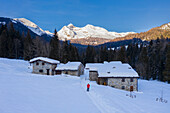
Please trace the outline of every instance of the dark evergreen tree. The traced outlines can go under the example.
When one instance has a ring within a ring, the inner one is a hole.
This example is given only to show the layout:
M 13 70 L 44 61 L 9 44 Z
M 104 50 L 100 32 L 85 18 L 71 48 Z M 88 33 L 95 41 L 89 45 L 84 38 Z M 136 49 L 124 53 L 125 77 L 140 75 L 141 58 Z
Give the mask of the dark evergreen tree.
M 167 45 L 167 50 L 166 57 L 165 68 L 163 72 L 164 80 L 164 81 L 168 81 L 169 84 L 170 82 L 170 45 Z
M 69 50 L 68 41 L 66 39 L 63 43 L 63 47 L 62 52 L 63 52 L 61 60 L 62 63 L 67 63 L 69 60 Z
M 7 31 L 8 30 L 4 29 L 0 36 L 0 57 L 6 57 L 7 59 L 8 55 L 8 38 Z
M 8 26 L 9 26 L 9 30 L 8 35 L 9 33 L 8 38 L 8 57 L 11 58 L 15 58 L 15 52 L 14 54 L 15 49 L 14 44 L 15 35 L 15 31 L 13 25 L 13 24 L 11 21 Z
M 128 61 L 126 59 L 126 55 L 125 51 L 126 53 L 125 46 L 121 46 L 120 50 L 118 52 L 118 59 L 116 59 L 124 63 Z
M 50 50 L 49 57 L 53 59 L 59 60 L 60 59 L 59 50 L 59 41 L 56 29 L 55 28 L 54 35 L 51 39 L 50 42 Z
M 85 62 L 88 63 L 94 63 L 95 55 L 96 57 L 96 52 L 94 48 L 94 47 L 88 45 L 87 50 L 86 48 L 86 53 Z
M 32 51 L 33 47 L 33 44 L 31 36 L 29 31 L 28 30 L 27 35 L 24 41 L 24 60 L 29 60 L 33 58 L 34 57 L 33 54 L 33 49 Z
M 99 55 L 100 54 L 99 62 L 101 62 L 101 63 L 105 61 L 108 61 L 108 51 L 106 46 L 102 47 L 104 46 L 101 46 L 100 49 Z
M 149 80 L 148 71 L 148 63 L 147 48 L 145 47 L 143 47 L 138 59 L 137 63 L 136 64 L 136 69 L 139 74 L 141 77 L 142 78 Z
M 24 57 L 23 56 L 23 42 L 21 36 L 19 32 L 16 32 L 14 42 L 14 51 L 15 57 L 16 59 Z

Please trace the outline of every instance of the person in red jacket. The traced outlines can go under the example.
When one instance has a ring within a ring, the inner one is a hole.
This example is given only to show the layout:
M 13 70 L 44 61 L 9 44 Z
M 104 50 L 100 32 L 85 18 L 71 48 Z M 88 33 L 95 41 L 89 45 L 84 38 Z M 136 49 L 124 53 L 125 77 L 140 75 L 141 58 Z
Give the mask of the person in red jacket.
M 87 86 L 87 90 L 89 93 L 90 84 L 88 82 Z

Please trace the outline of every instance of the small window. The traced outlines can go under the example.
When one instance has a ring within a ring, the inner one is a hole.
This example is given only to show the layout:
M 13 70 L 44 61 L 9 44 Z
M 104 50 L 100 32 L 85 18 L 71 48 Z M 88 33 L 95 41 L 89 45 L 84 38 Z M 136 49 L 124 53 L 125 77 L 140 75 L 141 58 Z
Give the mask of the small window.
M 122 89 L 125 89 L 125 86 L 122 86 Z
M 112 67 L 115 68 L 117 67 Z
M 39 65 L 38 61 L 37 63 L 36 61 L 36 65 Z
M 110 74 L 110 72 L 106 72 L 109 74 Z
M 133 78 L 132 79 L 131 77 L 130 82 L 133 82 Z
M 42 61 L 42 65 L 45 65 L 44 61 L 43 63 Z
M 125 78 L 122 78 L 122 82 L 125 82 Z
M 42 69 L 38 71 L 41 73 L 44 71 Z

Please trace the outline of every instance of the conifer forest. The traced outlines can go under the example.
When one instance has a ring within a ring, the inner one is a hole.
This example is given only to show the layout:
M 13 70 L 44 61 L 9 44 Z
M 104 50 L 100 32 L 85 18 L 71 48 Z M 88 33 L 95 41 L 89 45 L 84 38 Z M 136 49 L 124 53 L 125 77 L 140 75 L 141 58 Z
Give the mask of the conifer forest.
M 5 25 L 0 25 L 0 57 L 15 59 L 20 59 L 29 60 L 35 57 L 41 56 L 50 58 L 58 60 L 62 63 L 66 63 L 69 61 L 81 61 L 84 65 L 87 63 L 102 63 L 105 61 L 121 61 L 124 63 L 129 63 L 139 74 L 141 78 L 148 80 L 152 79 L 153 80 L 166 81 L 170 84 L 170 43 L 168 38 L 163 36 L 154 40 L 149 41 L 148 44 L 140 43 L 132 43 L 127 46 L 123 45 L 119 47 L 112 49 L 105 46 L 96 47 L 88 45 L 85 50 L 72 45 L 68 40 L 62 41 L 58 40 L 57 30 L 54 31 L 54 36 L 50 40 L 50 42 L 42 40 L 41 37 L 31 37 L 29 29 L 26 34 L 20 32 L 15 30 L 12 23 Z

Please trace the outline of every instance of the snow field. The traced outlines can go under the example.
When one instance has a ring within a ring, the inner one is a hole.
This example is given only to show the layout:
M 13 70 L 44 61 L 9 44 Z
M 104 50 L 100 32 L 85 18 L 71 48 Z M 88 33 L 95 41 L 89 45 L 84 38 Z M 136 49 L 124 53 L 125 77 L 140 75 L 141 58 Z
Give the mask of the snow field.
M 50 76 L 34 74 L 31 73 L 31 69 L 28 69 L 29 63 L 25 61 L 19 60 L 15 60 L 0 58 L 0 113 L 169 113 L 170 99 L 170 86 L 169 84 L 156 81 L 139 80 L 139 92 L 133 92 L 134 95 L 136 95 L 136 98 L 131 98 L 125 94 L 129 94 L 129 92 L 109 87 L 109 86 L 98 85 L 94 82 L 88 80 L 88 71 L 86 71 L 84 76 L 79 77 L 75 77 L 66 75 L 58 76 Z M 157 102 L 156 98 L 160 97 L 163 88 L 163 98 L 169 101 L 166 103 Z M 90 92 L 86 92 L 86 86 L 89 82 L 91 86 L 90 88 Z

